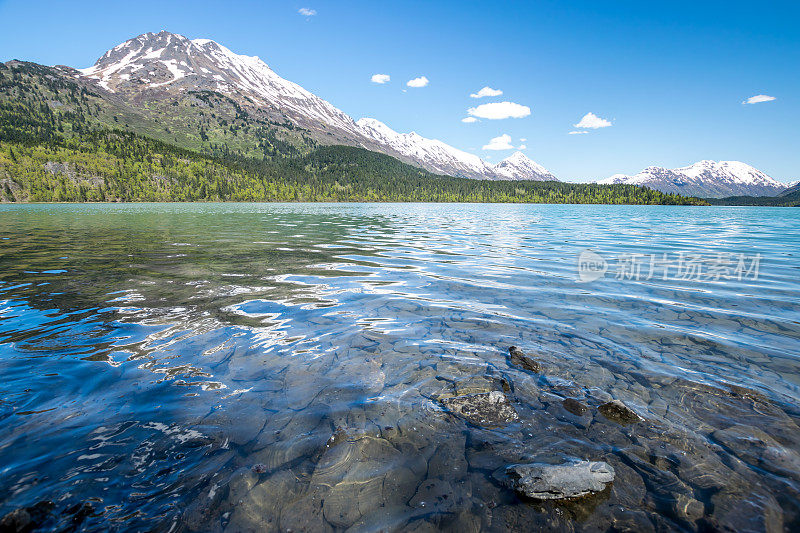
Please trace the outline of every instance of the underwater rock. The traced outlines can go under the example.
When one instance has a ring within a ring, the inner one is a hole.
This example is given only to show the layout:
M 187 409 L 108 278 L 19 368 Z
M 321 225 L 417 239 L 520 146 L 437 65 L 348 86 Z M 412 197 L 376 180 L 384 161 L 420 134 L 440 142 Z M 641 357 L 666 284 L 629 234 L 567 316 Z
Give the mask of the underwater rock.
M 694 498 L 694 492 L 690 486 L 685 483 L 669 470 L 665 470 L 633 454 L 626 454 L 625 459 L 629 466 L 642 477 L 649 492 L 653 497 L 659 511 L 663 516 L 681 523 L 684 527 L 691 524 L 694 528 L 694 523 L 704 515 L 704 505 Z
M 783 446 L 769 435 L 760 429 L 752 426 L 744 425 L 735 425 L 723 430 L 717 430 L 712 435 L 714 439 L 742 460 L 752 465 L 777 474 L 800 479 L 800 454 Z
M 220 502 L 222 502 L 224 490 L 216 483 L 209 483 L 208 491 L 204 491 L 191 501 L 182 515 L 183 522 L 189 531 L 221 531 L 221 527 L 219 515 Z
M 261 474 L 266 473 L 269 469 L 266 464 L 260 463 L 256 463 L 258 464 L 255 464 L 251 467 L 251 471 L 256 474 Z
M 562 401 L 562 406 L 569 412 L 574 415 L 579 416 L 583 415 L 588 411 L 588 407 L 580 402 L 572 398 L 567 398 Z
M 635 423 L 643 420 L 641 417 L 619 400 L 613 400 L 600 405 L 598 408 L 601 414 L 611 421 L 624 425 Z
M 404 460 L 402 453 L 384 439 L 367 435 L 335 435 L 316 465 L 311 478 L 311 488 L 320 494 L 322 510 L 325 520 L 336 528 L 346 529 L 371 518 L 377 509 L 404 506 L 412 496 L 419 482 L 419 476 L 401 464 Z
M 416 508 L 426 508 L 433 512 L 452 512 L 463 507 L 464 503 L 462 495 L 458 493 L 450 483 L 442 479 L 434 478 L 429 478 L 421 483 L 416 493 L 409 503 L 410 506 Z
M 413 496 L 418 485 L 421 480 L 421 476 L 417 475 L 410 469 L 402 465 L 387 472 L 383 482 L 383 498 L 387 505 L 392 506 L 406 505 L 409 500 Z
M 453 435 L 452 439 L 439 445 L 428 462 L 428 477 L 440 477 L 444 479 L 459 479 L 467 475 L 468 466 L 465 454 L 465 441 L 466 439 L 464 435 Z
M 516 366 L 535 373 L 541 373 L 542 368 L 540 363 L 526 354 L 521 350 L 515 346 L 511 346 L 509 349 L 508 361 L 510 365 Z
M 487 393 L 501 388 L 497 382 L 491 378 L 483 376 L 472 376 L 467 378 L 455 381 L 453 384 L 453 388 L 456 396 L 471 394 Z
M 778 533 L 784 531 L 784 522 L 781 507 L 771 494 L 765 493 L 751 487 L 738 487 L 724 490 L 712 496 L 711 500 L 713 511 L 708 521 L 714 531 L 761 531 L 769 533 Z
M 384 466 L 379 470 L 383 472 L 400 462 L 402 454 L 387 441 L 383 439 L 364 435 L 356 435 L 349 437 L 338 437 L 335 444 L 326 450 L 316 465 L 311 481 L 312 485 L 320 485 L 333 486 L 343 481 L 362 465 L 369 463 L 377 463 Z
M 545 500 L 553 500 L 579 498 L 605 489 L 606 485 L 614 480 L 615 474 L 613 467 L 604 462 L 582 461 L 571 463 L 556 465 L 537 463 L 509 466 L 505 471 L 505 477 L 501 477 L 514 490 L 532 499 Z
M 490 428 L 496 428 L 517 420 L 519 416 L 504 394 L 498 391 L 470 394 L 441 399 L 441 402 L 447 410 L 475 425 Z
M 332 488 L 325 496 L 322 504 L 325 519 L 332 525 L 339 528 L 348 528 L 362 517 L 359 507 L 358 495 L 359 491 L 359 486 L 354 482 L 351 483 L 343 482 Z M 382 481 L 373 479 L 366 482 L 372 485 L 378 484 Z M 379 490 L 376 486 L 373 490 Z
M 421 514 L 403 504 L 402 506 L 385 506 L 363 517 L 346 530 L 346 533 L 368 533 L 388 531 L 408 531 L 407 525 L 410 518 L 414 517 Z
M 25 531 L 29 531 L 33 529 L 35 525 L 30 515 L 26 509 L 22 508 L 11 511 L 0 519 L 0 530 L 12 532 Z
M 440 529 L 449 533 L 478 533 L 483 530 L 481 517 L 468 510 L 465 510 L 460 512 L 450 519 L 445 522 Z
M 317 486 L 312 488 L 301 497 L 287 504 L 285 502 L 281 508 L 280 519 L 280 531 L 298 531 L 332 532 L 333 528 L 325 519 L 323 513 L 323 501 L 329 489 L 321 486 Z
M 243 467 L 233 473 L 228 483 L 228 499 L 236 506 L 258 482 L 258 476 L 250 469 Z
M 239 398 L 220 408 L 215 409 L 202 420 L 202 425 L 209 428 L 208 433 L 215 435 L 221 440 L 228 439 L 232 444 L 242 445 L 251 441 L 258 436 L 272 412 L 264 409 L 259 402 L 251 398 Z
M 428 520 L 422 518 L 413 521 L 408 524 L 406 528 L 404 528 L 407 533 L 438 533 L 439 529 L 434 523 Z
M 0 520 L 0 531 L 18 532 L 27 531 L 40 528 L 48 516 L 55 508 L 55 504 L 50 501 L 41 501 L 30 507 L 16 509 L 3 516 Z
M 318 452 L 325 445 L 325 437 L 320 431 L 308 434 L 301 434 L 285 440 L 277 442 L 253 453 L 249 459 L 256 463 L 257 467 L 254 473 L 262 473 L 274 471 L 296 462 L 302 458 Z

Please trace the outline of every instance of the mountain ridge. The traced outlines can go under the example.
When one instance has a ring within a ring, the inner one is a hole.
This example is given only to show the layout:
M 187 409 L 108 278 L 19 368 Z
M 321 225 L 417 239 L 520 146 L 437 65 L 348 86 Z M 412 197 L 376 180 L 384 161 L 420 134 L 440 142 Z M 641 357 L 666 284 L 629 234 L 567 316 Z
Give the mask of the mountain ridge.
M 434 173 L 478 179 L 505 180 L 556 180 L 554 175 L 532 161 L 525 164 L 509 165 L 503 173 L 476 155 L 467 153 L 438 140 L 425 138 L 415 133 L 405 134 L 397 133 L 375 119 L 362 119 L 357 122 L 336 107 L 297 84 L 281 77 L 258 57 L 237 54 L 211 39 L 189 39 L 183 35 L 162 31 L 158 33 L 145 33 L 121 43 L 109 50 L 90 67 L 77 70 L 78 75 L 93 81 L 102 89 L 136 101 L 158 100 L 164 93 L 175 95 L 193 90 L 207 90 L 221 93 L 237 100 L 240 105 L 261 107 L 275 119 L 286 119 L 309 131 L 322 144 L 344 144 L 379 151 Z
M 629 184 L 645 186 L 667 193 L 713 198 L 720 198 L 736 196 L 776 196 L 788 188 L 764 173 L 745 163 L 737 161 L 719 161 L 703 160 L 687 166 L 671 169 L 655 166 L 648 166 L 636 175 L 616 174 L 595 182 L 601 184 Z
M 403 156 L 423 162 L 423 167 L 430 170 L 460 177 L 500 180 L 504 179 L 511 180 L 559 181 L 551 173 L 518 151 L 495 165 L 489 163 L 477 156 L 453 147 L 439 140 L 425 138 L 415 133 L 398 133 L 379 120 L 372 118 L 361 118 L 356 123 L 367 135 L 388 146 Z

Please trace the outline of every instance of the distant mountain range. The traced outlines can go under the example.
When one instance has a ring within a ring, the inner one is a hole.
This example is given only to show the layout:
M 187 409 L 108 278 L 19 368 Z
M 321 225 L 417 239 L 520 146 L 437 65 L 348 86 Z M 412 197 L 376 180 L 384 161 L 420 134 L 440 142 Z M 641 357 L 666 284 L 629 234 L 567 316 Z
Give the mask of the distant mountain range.
M 749 165 L 736 161 L 712 161 L 704 160 L 689 166 L 673 169 L 651 166 L 633 176 L 618 174 L 596 182 L 602 184 L 629 184 L 645 186 L 662 192 L 709 198 L 719 198 L 735 196 L 777 196 L 789 187 Z
M 146 33 L 116 46 L 107 52 L 91 67 L 78 70 L 79 76 L 92 80 L 100 87 L 129 101 L 142 102 L 163 99 L 167 96 L 201 90 L 213 91 L 228 96 L 244 107 L 256 106 L 274 119 L 287 119 L 295 125 L 308 130 L 317 141 L 326 144 L 345 144 L 382 152 L 434 173 L 460 177 L 496 180 L 557 180 L 551 173 L 519 152 L 497 165 L 491 165 L 477 156 L 452 147 L 443 142 L 423 137 L 415 133 L 401 134 L 375 119 L 363 118 L 357 122 L 339 109 L 296 84 L 281 77 L 259 58 L 237 54 L 212 40 L 204 39 L 191 40 L 181 35 L 163 31 L 159 33 Z
M 191 39 L 164 31 L 144 34 L 113 47 L 88 68 L 52 67 L 14 61 L 5 64 L 7 78 L 0 80 L 0 114 L 5 113 L 6 140 L 16 138 L 28 144 L 79 137 L 96 130 L 125 132 L 223 161 L 241 161 L 248 169 L 258 162 L 277 165 L 300 180 L 307 175 L 325 175 L 334 181 L 326 186 L 348 197 L 334 169 L 361 176 L 365 196 L 369 194 L 368 175 L 375 175 L 377 162 L 370 154 L 343 150 L 348 147 L 384 154 L 412 167 L 405 169 L 383 160 L 380 165 L 397 169 L 394 174 L 413 176 L 448 176 L 498 182 L 519 181 L 549 183 L 559 182 L 554 174 L 518 151 L 495 165 L 443 142 L 413 133 L 398 133 L 374 117 L 356 120 L 323 99 L 278 75 L 257 57 L 240 55 L 209 39 Z M 643 186 L 664 194 L 715 198 L 739 196 L 775 197 L 789 188 L 750 166 L 736 161 L 703 161 L 676 170 L 650 166 L 634 176 L 618 174 L 595 183 Z M 677 200 L 616 188 L 614 194 L 624 196 L 627 202 L 673 202 Z M 573 192 L 555 186 L 556 194 L 531 195 L 538 201 L 569 201 Z M 503 198 L 507 193 L 530 195 L 532 190 L 499 186 L 491 198 Z M 458 192 L 459 198 L 481 198 L 480 185 L 475 184 Z M 13 181 L 3 177 L 0 167 L 0 180 L 5 191 L 0 200 L 16 195 Z M 415 193 L 394 181 L 391 193 L 414 199 Z M 603 196 L 592 188 L 580 189 L 583 201 L 592 201 Z M 291 161 L 315 161 L 303 167 L 283 168 Z M 85 186 L 95 188 L 98 178 L 89 176 Z M 216 197 L 227 197 L 229 190 L 215 188 Z M 348 167 L 346 155 L 360 161 Z M 148 144 L 147 150 L 164 151 Z M 266 167 L 252 171 L 263 174 Z

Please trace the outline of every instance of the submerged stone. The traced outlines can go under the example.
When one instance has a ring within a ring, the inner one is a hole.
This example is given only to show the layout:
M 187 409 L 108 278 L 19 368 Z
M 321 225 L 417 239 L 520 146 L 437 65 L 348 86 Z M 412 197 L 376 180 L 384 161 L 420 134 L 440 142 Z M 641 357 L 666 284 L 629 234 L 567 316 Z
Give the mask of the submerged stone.
M 441 399 L 442 404 L 453 414 L 465 419 L 469 422 L 476 425 L 489 428 L 499 427 L 519 419 L 518 414 L 505 395 L 500 390 L 483 393 L 469 394 Z
M 31 531 L 42 527 L 49 514 L 55 509 L 55 504 L 50 501 L 42 501 L 30 507 L 16 509 L 3 516 L 0 520 L 0 531 L 8 531 L 12 532 L 19 531 Z
M 570 499 L 583 497 L 604 490 L 606 486 L 614 480 L 615 474 L 613 467 L 604 462 L 579 461 L 579 462 L 556 465 L 537 463 L 509 466 L 506 470 L 504 481 L 514 490 L 532 499 L 545 500 Z
M 611 421 L 624 425 L 642 421 L 641 417 L 619 400 L 613 400 L 600 405 L 598 408 L 601 414 Z
M 463 496 L 446 480 L 435 478 L 431 478 L 426 480 L 420 484 L 413 498 L 410 500 L 409 505 L 414 508 L 426 508 L 433 512 L 451 512 L 462 507 L 464 504 Z
M 535 373 L 541 373 L 541 367 L 540 363 L 526 354 L 521 350 L 515 346 L 511 346 L 509 349 L 508 363 L 513 365 Z
M 793 450 L 782 445 L 761 429 L 746 425 L 735 425 L 723 430 L 718 430 L 713 433 L 713 438 L 736 456 L 745 462 L 770 472 L 800 480 L 800 454 Z
M 566 410 L 572 414 L 577 416 L 581 416 L 588 411 L 588 407 L 582 403 L 572 398 L 567 398 L 562 401 L 562 405 Z

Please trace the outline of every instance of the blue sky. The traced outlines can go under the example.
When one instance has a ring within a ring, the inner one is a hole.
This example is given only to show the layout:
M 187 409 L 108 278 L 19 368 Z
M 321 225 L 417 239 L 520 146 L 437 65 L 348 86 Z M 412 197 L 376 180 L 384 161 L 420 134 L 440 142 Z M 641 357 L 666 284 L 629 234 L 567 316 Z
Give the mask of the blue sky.
M 619 173 L 635 173 L 650 165 L 678 167 L 703 159 L 743 160 L 781 181 L 800 179 L 800 2 L 604 2 L 596 1 L 550 2 L 346 2 L 342 1 L 106 2 L 0 0 L 0 60 L 21 59 L 52 65 L 89 66 L 110 47 L 141 33 L 165 29 L 191 38 L 210 37 L 238 53 L 260 56 L 279 74 L 320 95 L 355 118 L 375 117 L 396 130 L 436 138 L 496 162 L 511 154 L 512 150 L 482 150 L 494 138 L 509 135 L 513 146 L 526 145 L 525 153 L 566 181 L 586 181 Z M 531 108 L 528 116 L 463 123 L 469 109 L 489 102 L 510 102 Z M 595 129 L 574 127 L 589 112 L 612 125 Z M 485 86 L 504 91 L 500 96 L 477 98 L 469 97 Z M 754 95 L 769 95 L 775 100 L 754 104 L 741 103 Z M 408 80 L 424 76 L 430 82 L 424 87 L 407 87 Z M 370 80 L 373 74 L 389 74 L 390 81 L 381 85 Z M 299 13 L 302 8 L 316 12 L 312 16 Z

